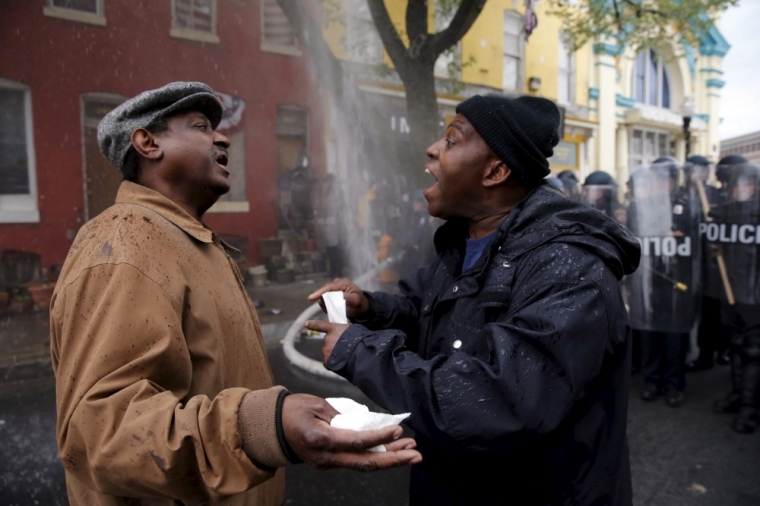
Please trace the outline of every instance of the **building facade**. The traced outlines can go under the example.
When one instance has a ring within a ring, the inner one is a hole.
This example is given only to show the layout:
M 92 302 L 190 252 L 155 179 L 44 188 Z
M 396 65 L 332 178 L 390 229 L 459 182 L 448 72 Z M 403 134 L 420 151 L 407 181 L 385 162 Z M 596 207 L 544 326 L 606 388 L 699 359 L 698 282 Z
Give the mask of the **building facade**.
M 60 267 L 79 228 L 113 202 L 121 177 L 101 156 L 96 141 L 97 124 L 105 114 L 127 98 L 173 81 L 203 81 L 218 91 L 226 110 L 220 129 L 231 139 L 230 158 L 232 189 L 206 215 L 207 224 L 247 251 L 240 263 L 257 263 L 259 239 L 278 235 L 278 215 L 282 213 L 281 182 L 284 173 L 306 158 L 316 175 L 324 172 L 323 118 L 320 91 L 312 85 L 305 53 L 275 0 L 232 2 L 212 0 L 154 0 L 136 3 L 128 0 L 5 0 L 0 11 L 0 110 L 3 120 L 0 129 L 0 249 L 39 254 L 42 268 Z
M 742 156 L 752 163 L 760 164 L 760 132 L 756 132 L 722 140 L 720 145 L 721 149 L 720 157 L 732 155 L 737 155 Z
M 701 154 L 716 162 L 720 152 L 718 136 L 720 91 L 723 85 L 721 63 L 730 46 L 715 26 L 701 41 L 699 47 L 678 47 L 663 55 L 647 49 L 637 53 L 602 41 L 572 52 L 563 39 L 561 20 L 547 14 L 547 2 L 532 2 L 533 15 L 526 16 L 526 3 L 513 0 L 489 0 L 470 30 L 453 50 L 441 56 L 436 67 L 439 109 L 445 121 L 450 120 L 457 103 L 475 93 L 497 93 L 512 96 L 524 94 L 544 97 L 557 102 L 564 114 L 563 136 L 550 163 L 555 172 L 568 169 L 578 171 L 580 180 L 597 169 L 609 172 L 622 184 L 631 172 L 661 156 L 675 156 L 682 160 L 685 153 L 684 113 L 690 115 L 691 154 Z M 341 0 L 341 21 L 325 31 L 337 57 L 362 70 L 362 88 L 387 101 L 389 113 L 387 128 L 405 128 L 403 86 L 383 71 L 371 77 L 370 67 L 393 67 L 381 44 L 364 0 Z M 386 6 L 396 26 L 403 27 L 407 0 L 386 0 Z M 434 2 L 429 2 L 429 26 L 441 30 L 451 19 L 436 12 Z M 452 78 L 459 86 L 456 92 L 449 91 Z M 691 104 L 693 111 L 684 110 L 684 103 Z

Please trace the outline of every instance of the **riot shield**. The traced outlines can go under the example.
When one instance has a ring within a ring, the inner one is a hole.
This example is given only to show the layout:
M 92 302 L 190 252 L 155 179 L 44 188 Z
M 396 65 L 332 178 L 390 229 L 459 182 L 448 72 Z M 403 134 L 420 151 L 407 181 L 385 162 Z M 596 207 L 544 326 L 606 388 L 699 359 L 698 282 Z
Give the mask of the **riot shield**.
M 627 223 L 626 208 L 619 203 L 617 195 L 617 186 L 613 185 L 589 185 L 587 184 L 582 186 L 581 202 L 590 206 L 615 219 L 620 223 L 625 225 Z
M 632 328 L 642 330 L 681 333 L 689 332 L 695 322 L 700 287 L 699 198 L 696 189 L 686 180 L 684 185 L 680 186 L 680 169 L 674 165 L 670 167 L 654 166 L 645 171 L 638 171 L 630 183 L 630 202 L 627 213 L 628 227 L 641 242 L 642 254 L 640 265 L 636 272 L 627 277 L 624 284 Z
M 733 167 L 726 186 L 725 199 L 713 213 L 714 221 L 701 224 L 700 230 L 708 245 L 709 254 L 714 257 L 719 254 L 723 256 L 731 291 L 736 302 L 741 304 L 756 305 L 760 304 L 760 208 L 759 168 L 755 165 L 747 163 Z M 723 280 L 719 278 L 720 288 L 723 289 Z

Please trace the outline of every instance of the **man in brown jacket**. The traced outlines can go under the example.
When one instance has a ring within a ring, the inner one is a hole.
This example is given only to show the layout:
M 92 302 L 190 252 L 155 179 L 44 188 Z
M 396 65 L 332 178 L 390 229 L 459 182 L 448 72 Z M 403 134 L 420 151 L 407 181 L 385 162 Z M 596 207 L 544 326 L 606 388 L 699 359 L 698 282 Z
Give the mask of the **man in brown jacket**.
M 336 413 L 322 398 L 290 393 L 273 383 L 257 316 L 244 288 L 237 268 L 228 255 L 230 248 L 200 221 L 204 213 L 229 187 L 227 165 L 228 138 L 214 131 L 222 116 L 222 106 L 213 91 L 202 83 L 173 83 L 130 99 L 106 116 L 99 127 L 99 144 L 106 158 L 126 176 L 114 205 L 86 224 L 79 233 L 65 262 L 51 305 L 51 350 L 57 385 L 57 437 L 71 505 L 194 504 L 225 501 L 225 505 L 279 505 L 283 503 L 284 473 L 279 468 L 301 460 L 319 467 L 348 467 L 365 471 L 420 462 L 412 440 L 400 439 L 401 427 L 359 433 L 330 428 L 329 422 Z M 370 453 L 364 449 L 387 443 L 387 453 Z

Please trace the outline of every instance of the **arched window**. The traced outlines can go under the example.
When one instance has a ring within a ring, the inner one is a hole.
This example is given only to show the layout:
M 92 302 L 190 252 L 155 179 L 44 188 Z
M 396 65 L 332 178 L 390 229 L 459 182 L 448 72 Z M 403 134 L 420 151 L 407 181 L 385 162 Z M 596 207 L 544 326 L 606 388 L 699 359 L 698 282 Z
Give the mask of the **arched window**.
M 635 62 L 633 77 L 633 85 L 634 97 L 637 102 L 665 108 L 670 108 L 670 86 L 667 71 L 663 63 L 654 51 L 650 49 L 639 52 Z

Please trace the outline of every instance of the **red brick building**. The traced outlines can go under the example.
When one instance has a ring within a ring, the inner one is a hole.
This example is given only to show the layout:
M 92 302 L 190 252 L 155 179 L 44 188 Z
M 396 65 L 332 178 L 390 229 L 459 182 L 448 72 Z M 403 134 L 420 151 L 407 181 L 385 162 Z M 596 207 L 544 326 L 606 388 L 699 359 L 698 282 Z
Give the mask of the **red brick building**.
M 189 80 L 203 81 L 222 94 L 226 107 L 226 132 L 232 141 L 230 164 L 233 169 L 233 190 L 206 215 L 205 221 L 220 233 L 238 236 L 248 244 L 247 264 L 258 261 L 257 240 L 278 234 L 278 174 L 294 165 L 301 154 L 307 155 L 318 175 L 324 172 L 324 127 L 318 88 L 309 81 L 308 62 L 275 0 L 3 0 L 0 10 L 0 250 L 20 250 L 40 254 L 42 267 L 61 266 L 79 226 L 111 204 L 121 176 L 105 162 L 97 147 L 95 131 L 101 117 L 124 99 L 172 81 Z

